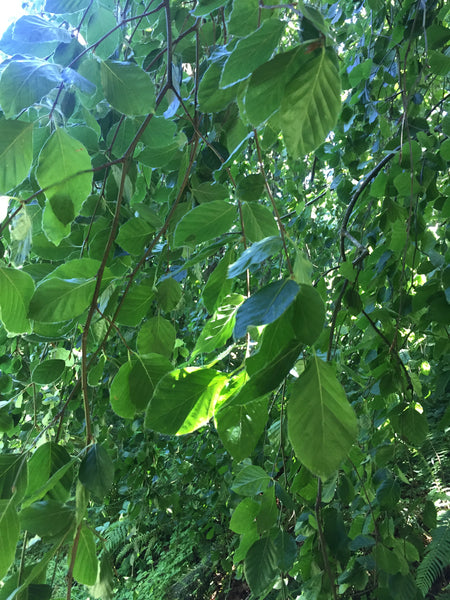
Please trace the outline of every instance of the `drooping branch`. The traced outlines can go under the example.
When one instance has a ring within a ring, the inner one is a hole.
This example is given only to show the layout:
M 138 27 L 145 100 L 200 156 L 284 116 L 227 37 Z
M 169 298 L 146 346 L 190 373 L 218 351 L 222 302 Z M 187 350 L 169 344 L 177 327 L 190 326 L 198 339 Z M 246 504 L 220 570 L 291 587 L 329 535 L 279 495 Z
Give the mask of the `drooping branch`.
M 358 200 L 361 194 L 384 167 L 397 153 L 398 149 L 397 147 L 396 149 L 385 156 L 372 170 L 361 183 L 359 187 L 351 197 L 341 225 L 340 236 L 340 254 L 342 262 L 346 260 L 344 239 L 347 237 L 347 229 L 349 221 Z

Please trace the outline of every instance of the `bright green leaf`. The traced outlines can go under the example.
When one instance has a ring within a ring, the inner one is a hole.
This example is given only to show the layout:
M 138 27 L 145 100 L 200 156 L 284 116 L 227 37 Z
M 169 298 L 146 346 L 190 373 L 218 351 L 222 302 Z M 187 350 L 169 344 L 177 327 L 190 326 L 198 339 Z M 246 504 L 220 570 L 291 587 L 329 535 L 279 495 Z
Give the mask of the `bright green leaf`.
M 4 194 L 15 187 L 23 181 L 28 174 L 32 163 L 32 137 L 33 125 L 19 121 L 1 120 L 0 123 L 0 194 Z
M 325 139 L 328 134 L 335 126 L 341 107 L 340 95 L 341 91 L 337 57 L 332 49 L 321 48 L 306 55 L 303 64 L 297 73 L 287 84 L 281 105 L 280 114 L 280 122 L 288 153 L 295 158 L 302 157 L 317 148 Z
M 115 109 L 124 114 L 133 116 L 145 115 L 153 112 L 155 104 L 155 89 L 149 75 L 142 70 L 137 64 L 113 61 L 106 61 L 101 63 L 101 79 L 106 98 Z
M 226 60 L 222 72 L 220 83 L 220 88 L 226 88 L 235 84 L 249 77 L 255 69 L 271 57 L 278 43 L 285 25 L 284 22 L 276 18 L 264 20 L 260 27 L 238 42 L 233 50 Z
M 0 267 L 0 318 L 6 330 L 11 334 L 31 333 L 31 326 L 28 317 L 28 312 L 30 303 L 34 290 L 34 283 L 32 278 L 27 273 L 12 268 Z
M 175 246 L 181 246 L 183 245 L 194 246 L 199 243 L 204 242 L 217 237 L 227 232 L 231 227 L 236 217 L 236 207 L 232 204 L 223 200 L 216 200 L 198 206 L 191 210 L 181 219 L 176 228 L 174 240 Z
M 19 541 L 20 532 L 19 521 L 15 504 L 9 500 L 0 500 L 0 578 L 4 578 L 15 558 L 16 547 Z
M 217 371 L 210 369 L 187 368 L 174 370 L 161 379 L 156 388 L 146 412 L 145 426 L 161 433 L 172 434 L 188 433 L 206 424 L 211 418 L 218 395 L 224 383 L 224 376 Z
M 314 356 L 293 387 L 287 410 L 289 437 L 298 459 L 314 474 L 326 479 L 331 476 L 345 458 L 356 438 L 357 430 L 357 421 L 353 410 L 347 400 L 343 389 L 336 377 L 333 367 Z
M 82 525 L 78 539 L 78 545 L 76 549 L 76 554 L 73 569 L 73 576 L 75 580 L 84 585 L 92 585 L 96 582 L 99 565 L 96 553 L 96 547 L 94 533 L 87 527 Z M 71 552 L 68 556 L 68 562 L 70 563 L 72 557 Z

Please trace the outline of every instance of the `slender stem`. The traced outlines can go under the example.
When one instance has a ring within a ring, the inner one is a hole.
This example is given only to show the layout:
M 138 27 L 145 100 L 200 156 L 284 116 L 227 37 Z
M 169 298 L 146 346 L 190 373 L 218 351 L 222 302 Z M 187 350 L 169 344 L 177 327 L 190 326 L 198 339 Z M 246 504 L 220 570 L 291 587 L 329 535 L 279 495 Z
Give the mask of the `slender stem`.
M 258 136 L 256 129 L 254 129 L 254 136 L 256 147 L 258 160 L 260 171 L 264 179 L 265 187 L 272 205 L 278 227 L 282 241 L 286 259 L 287 266 L 291 276 L 293 275 L 293 269 L 290 260 L 288 252 L 286 243 L 284 227 L 277 208 L 268 180 L 267 175 L 265 170 Z
M 67 584 L 67 589 L 66 600 L 71 600 L 71 592 L 73 581 L 73 571 L 77 552 L 82 525 L 82 521 L 78 526 L 76 534 L 73 542 L 71 554 L 71 559 L 68 571 L 66 578 Z
M 355 206 L 361 194 L 373 179 L 396 154 L 398 149 L 397 149 L 385 156 L 372 170 L 366 177 L 351 198 L 342 222 L 340 237 L 340 253 L 342 261 L 346 261 L 345 248 L 344 242 L 349 221 Z
M 330 583 L 333 599 L 333 600 L 337 600 L 337 597 L 334 579 L 331 570 L 328 557 L 321 519 L 321 510 L 322 488 L 322 481 L 320 477 L 318 477 L 318 489 L 316 498 L 315 509 L 315 514 L 318 528 L 319 542 L 321 552 L 324 563 L 324 567 L 328 577 Z

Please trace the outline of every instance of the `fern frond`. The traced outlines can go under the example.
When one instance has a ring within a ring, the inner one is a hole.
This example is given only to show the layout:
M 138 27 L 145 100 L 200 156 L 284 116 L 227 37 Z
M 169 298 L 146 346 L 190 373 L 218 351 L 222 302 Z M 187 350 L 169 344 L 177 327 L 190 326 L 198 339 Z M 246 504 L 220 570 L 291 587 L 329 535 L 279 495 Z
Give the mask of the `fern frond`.
M 428 592 L 432 585 L 442 574 L 444 570 L 450 563 L 450 528 L 444 525 L 433 530 L 432 534 L 433 538 L 428 547 L 424 558 L 417 570 L 416 581 L 417 586 L 424 596 Z

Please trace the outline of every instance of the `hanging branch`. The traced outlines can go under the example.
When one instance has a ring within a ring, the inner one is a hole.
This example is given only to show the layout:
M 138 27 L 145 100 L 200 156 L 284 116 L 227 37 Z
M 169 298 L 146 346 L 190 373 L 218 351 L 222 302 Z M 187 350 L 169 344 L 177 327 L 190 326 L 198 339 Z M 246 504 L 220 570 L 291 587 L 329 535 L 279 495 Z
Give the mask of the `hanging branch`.
M 352 196 L 349 203 L 342 222 L 340 233 L 340 254 L 342 261 L 346 261 L 345 248 L 344 241 L 347 236 L 347 229 L 349 221 L 355 206 L 361 194 L 376 176 L 392 158 L 396 155 L 398 148 L 397 148 L 384 157 L 370 172 L 362 182 L 360 186 Z
M 288 252 L 286 243 L 284 227 L 277 208 L 268 180 L 267 175 L 265 170 L 260 146 L 258 136 L 256 129 L 253 129 L 256 146 L 258 160 L 260 171 L 264 179 L 265 187 L 272 205 L 278 227 L 282 241 L 288 269 L 291 276 L 293 275 L 293 271 Z

